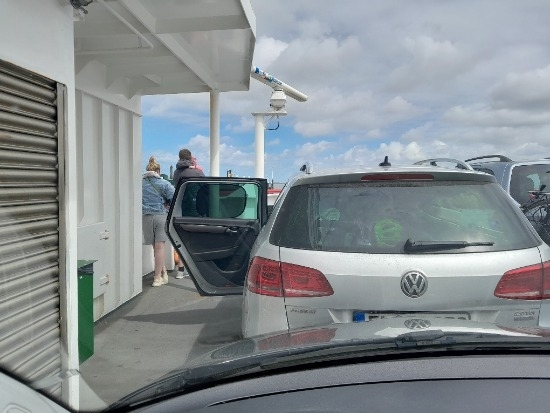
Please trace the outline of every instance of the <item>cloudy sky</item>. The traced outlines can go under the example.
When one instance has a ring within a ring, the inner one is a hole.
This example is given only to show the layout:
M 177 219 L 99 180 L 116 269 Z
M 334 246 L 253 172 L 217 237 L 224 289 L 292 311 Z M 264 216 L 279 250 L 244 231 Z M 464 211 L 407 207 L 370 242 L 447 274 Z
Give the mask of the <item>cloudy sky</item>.
M 288 116 L 281 118 L 279 129 L 265 131 L 266 144 L 265 176 L 283 183 L 306 159 L 316 167 L 378 164 L 387 154 L 393 164 L 409 164 L 421 159 L 436 157 L 464 158 L 497 153 L 516 159 L 534 159 L 550 156 L 550 4 L 547 0 L 392 0 L 376 1 L 354 0 L 251 0 L 257 19 L 257 36 L 253 64 L 308 95 L 305 104 L 287 99 Z M 177 152 L 182 147 L 190 147 L 208 173 L 209 157 L 209 94 L 144 97 L 143 102 L 143 158 L 155 153 L 165 171 L 177 161 Z M 221 94 L 221 174 L 230 169 L 239 176 L 254 175 L 254 119 L 250 112 L 267 110 L 272 89 L 252 79 L 250 91 Z M 267 127 L 276 128 L 276 121 Z

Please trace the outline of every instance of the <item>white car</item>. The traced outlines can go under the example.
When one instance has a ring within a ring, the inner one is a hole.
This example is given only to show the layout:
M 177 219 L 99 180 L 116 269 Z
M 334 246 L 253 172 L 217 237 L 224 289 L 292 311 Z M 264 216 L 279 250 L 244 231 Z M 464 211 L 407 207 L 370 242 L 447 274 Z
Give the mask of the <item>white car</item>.
M 361 323 L 383 318 L 404 317 L 460 319 L 488 323 L 507 328 L 533 327 L 538 325 L 542 300 L 549 297 L 550 284 L 543 275 L 550 269 L 550 250 L 492 175 L 474 171 L 424 166 L 393 167 L 387 162 L 376 168 L 311 172 L 308 166 L 286 184 L 268 218 L 266 179 L 202 178 L 184 180 L 177 190 L 169 215 L 167 230 L 172 243 L 186 262 L 197 289 L 203 295 L 243 294 L 242 332 L 245 337 L 297 328 L 339 323 Z

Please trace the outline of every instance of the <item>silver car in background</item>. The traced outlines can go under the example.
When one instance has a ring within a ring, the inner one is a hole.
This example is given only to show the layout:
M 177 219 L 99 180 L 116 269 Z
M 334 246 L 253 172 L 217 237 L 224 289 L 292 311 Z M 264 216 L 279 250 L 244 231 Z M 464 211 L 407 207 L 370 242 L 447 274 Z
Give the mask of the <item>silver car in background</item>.
M 361 323 L 385 318 L 454 319 L 488 323 L 507 328 L 533 327 L 538 325 L 542 299 L 549 297 L 550 287 L 543 274 L 550 269 L 550 250 L 493 177 L 484 173 L 427 166 L 393 167 L 385 162 L 382 167 L 311 172 L 308 167 L 288 182 L 267 218 L 266 181 L 261 179 L 202 178 L 185 181 L 179 186 L 170 211 L 167 230 L 173 244 L 188 264 L 190 273 L 199 292 L 208 295 L 243 294 L 243 335 L 247 337 L 278 331 L 337 323 Z

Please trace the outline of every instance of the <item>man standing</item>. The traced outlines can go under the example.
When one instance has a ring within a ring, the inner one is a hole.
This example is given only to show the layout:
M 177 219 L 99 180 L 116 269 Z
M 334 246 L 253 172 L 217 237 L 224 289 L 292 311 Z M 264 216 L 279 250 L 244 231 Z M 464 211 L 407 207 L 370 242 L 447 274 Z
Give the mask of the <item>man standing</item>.
M 176 170 L 174 171 L 173 178 L 174 186 L 176 187 L 181 177 L 203 177 L 205 176 L 202 169 L 196 167 L 196 165 L 190 150 L 186 149 L 181 149 L 179 152 L 179 159 L 176 165 Z
M 177 187 L 180 178 L 199 177 L 203 177 L 205 176 L 201 168 L 197 168 L 196 161 L 193 157 L 190 150 L 186 149 L 181 149 L 179 152 L 179 159 L 176 165 L 176 169 L 174 172 L 173 177 L 174 187 L 178 188 Z M 177 274 L 175 278 L 179 279 L 190 276 L 184 267 L 181 259 L 178 255 L 176 262 L 177 267 L 178 265 L 178 270 Z

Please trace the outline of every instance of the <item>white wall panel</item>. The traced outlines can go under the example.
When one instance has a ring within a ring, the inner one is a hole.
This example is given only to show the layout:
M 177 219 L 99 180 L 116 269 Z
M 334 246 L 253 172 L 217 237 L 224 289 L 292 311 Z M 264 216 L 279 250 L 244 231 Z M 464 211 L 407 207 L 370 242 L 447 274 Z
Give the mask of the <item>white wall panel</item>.
M 78 161 L 79 168 L 78 179 L 78 187 L 84 189 L 78 193 L 79 201 L 79 206 L 86 206 L 78 210 L 79 223 L 79 227 L 95 224 L 103 221 L 103 194 L 102 190 L 103 180 L 103 161 L 101 143 L 102 135 L 102 119 L 101 102 L 93 97 L 77 92 L 77 112 L 79 116 L 78 131 L 79 142 Z
M 77 266 L 77 216 L 76 211 L 78 186 L 75 179 L 77 166 L 76 147 L 75 98 L 74 94 L 75 88 L 74 44 L 73 25 L 73 10 L 69 3 L 63 5 L 57 0 L 0 0 L 0 39 L 2 39 L 0 50 L 0 58 L 6 61 L 54 80 L 66 86 L 65 139 L 64 138 L 65 202 L 62 209 L 65 225 L 61 234 L 63 238 L 60 242 L 64 249 L 63 253 L 64 261 L 60 267 L 61 277 L 61 305 L 63 322 L 61 326 L 64 347 L 68 352 L 63 354 L 63 364 L 65 369 L 78 369 L 77 300 L 77 277 L 73 276 Z M 63 390 L 63 399 L 73 407 L 78 407 L 78 377 L 75 376 Z
M 133 232 L 132 237 L 134 240 L 131 253 L 133 260 L 132 264 L 134 273 L 146 274 L 141 264 L 142 250 L 142 223 L 141 219 L 142 211 L 141 199 L 142 197 L 141 184 L 142 164 L 141 166 L 142 152 L 142 124 L 140 118 L 134 116 L 132 119 L 133 125 L 134 136 L 139 137 L 139 145 L 136 141 L 132 147 L 132 157 L 133 161 L 132 170 L 132 175 L 135 179 L 132 180 L 132 192 L 133 196 L 132 209 L 133 222 L 134 224 L 132 228 Z M 142 279 L 135 277 L 134 279 L 133 291 L 137 294 L 142 288 Z
M 141 246 L 141 237 L 136 238 L 136 209 L 135 202 L 141 198 L 141 187 L 135 192 L 142 175 L 134 166 L 140 158 L 135 159 L 134 147 L 141 147 L 141 119 L 138 114 L 86 92 L 79 90 L 77 94 L 77 113 L 80 126 L 77 136 L 79 152 L 79 162 L 78 179 L 80 189 L 78 209 L 79 223 L 78 254 L 79 258 L 97 260 L 94 266 L 94 314 L 96 320 L 111 311 L 137 294 L 141 292 L 141 258 L 135 244 Z M 138 218 L 141 232 L 141 214 Z

